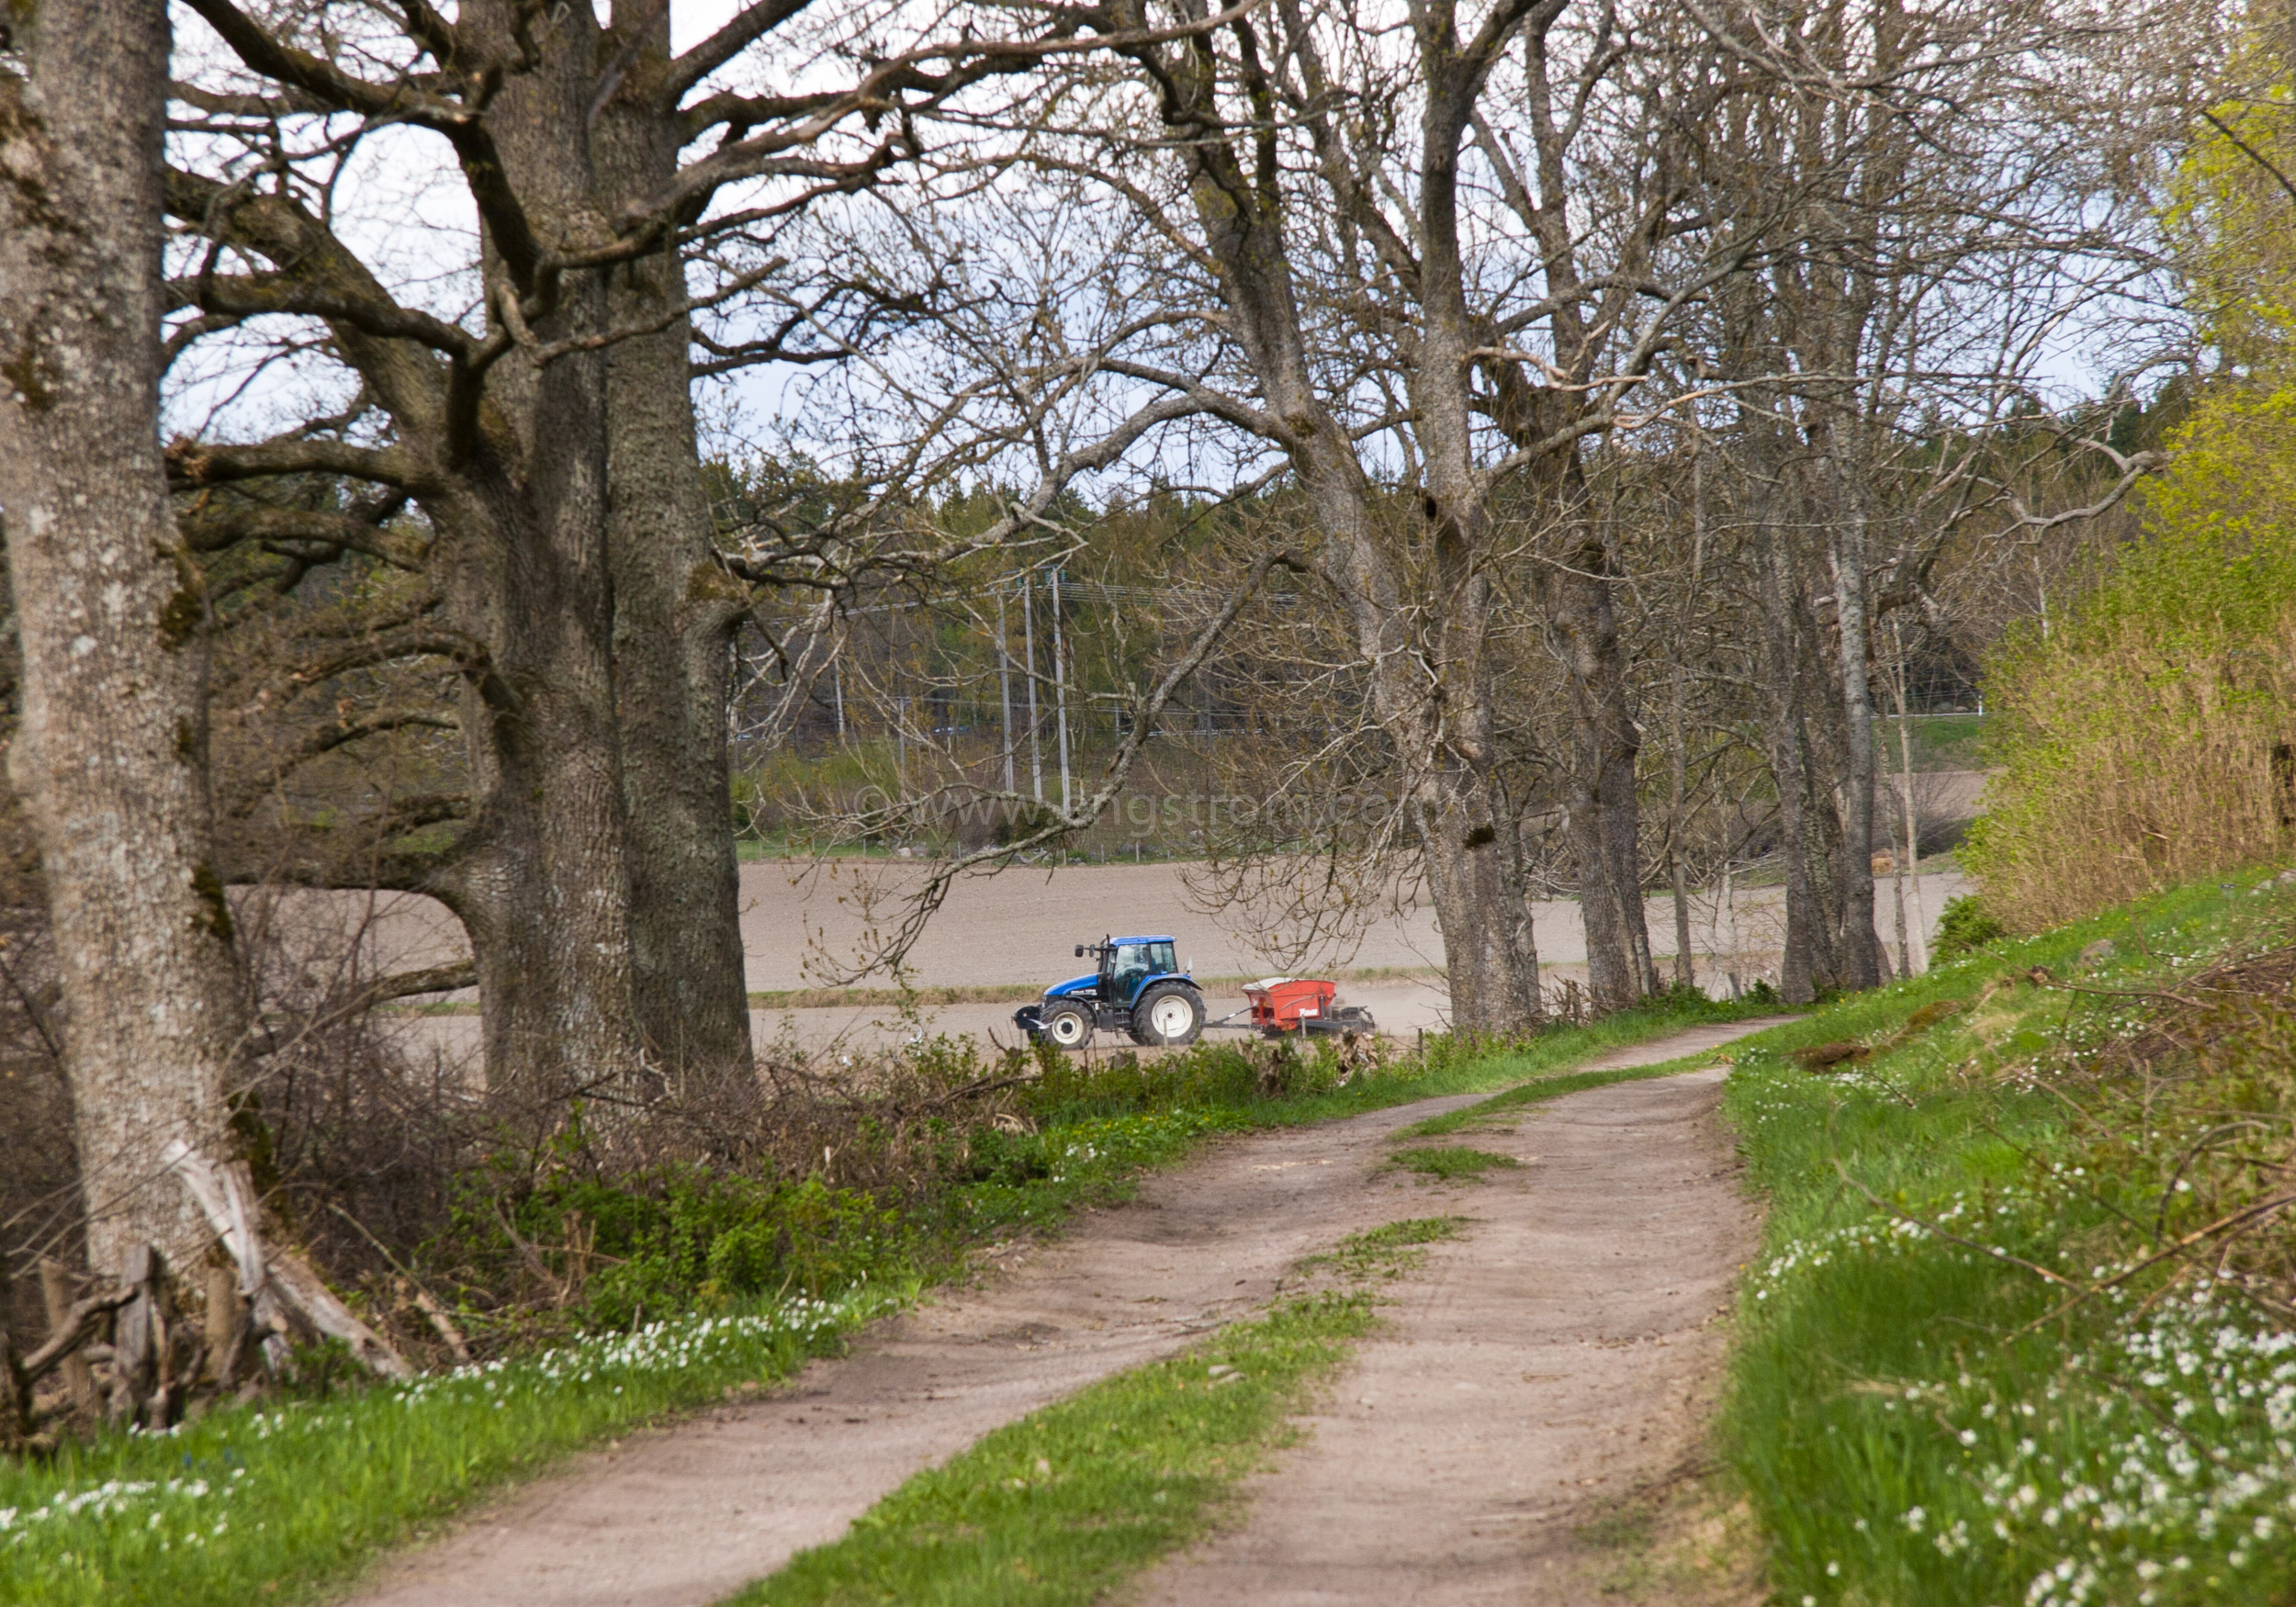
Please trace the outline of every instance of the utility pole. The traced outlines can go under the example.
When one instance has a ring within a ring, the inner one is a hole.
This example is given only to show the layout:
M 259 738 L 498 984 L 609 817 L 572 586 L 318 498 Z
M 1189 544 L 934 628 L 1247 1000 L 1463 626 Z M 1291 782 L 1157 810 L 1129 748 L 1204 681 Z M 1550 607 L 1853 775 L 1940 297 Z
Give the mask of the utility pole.
M 1043 797 L 1042 766 L 1040 737 L 1041 730 L 1038 693 L 1038 680 L 1033 643 L 1032 576 L 1023 575 L 1024 646 L 1027 662 L 1028 705 L 1032 790 L 1035 800 L 1041 804 Z
M 1004 587 L 1001 582 L 998 590 L 999 624 L 998 633 L 1000 691 L 1002 707 L 1004 790 L 1008 793 L 1015 791 L 1015 759 L 1012 725 L 1012 703 L 1010 681 L 1010 664 L 1007 626 L 1007 599 Z
M 1055 571 L 1052 583 L 1052 646 L 1056 703 L 1062 813 L 1065 817 L 1071 810 L 1070 751 L 1065 708 L 1066 685 L 1061 616 L 1061 592 L 1064 571 Z

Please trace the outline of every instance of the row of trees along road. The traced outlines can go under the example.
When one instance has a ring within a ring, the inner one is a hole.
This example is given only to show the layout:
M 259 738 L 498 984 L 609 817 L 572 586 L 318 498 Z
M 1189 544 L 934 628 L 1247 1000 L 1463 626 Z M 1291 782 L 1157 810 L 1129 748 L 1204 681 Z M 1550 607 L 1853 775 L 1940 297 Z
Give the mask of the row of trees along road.
M 1282 774 L 1314 788 L 1343 768 L 1407 804 L 1379 833 L 1332 839 L 1358 879 L 1423 874 L 1440 919 L 1458 1026 L 1510 1032 L 1540 1011 L 1528 868 L 1538 821 L 1556 820 L 1586 916 L 1593 1000 L 1613 1008 L 1660 984 L 1642 916 L 1645 753 L 1654 663 L 1682 665 L 1696 617 L 1700 697 L 1738 686 L 1785 824 L 1789 995 L 1872 980 L 1873 635 L 1892 610 L 1935 610 L 1939 562 L 2106 507 L 2154 462 L 2040 405 L 2078 337 L 2155 289 L 2149 165 L 2175 139 L 2209 39 L 2172 9 L 2099 22 L 2059 2 L 1629 6 L 1544 0 L 1393 9 L 1337 0 L 836 10 L 764 0 L 690 38 L 670 6 L 255 6 L 190 0 L 170 18 L 132 0 L 47 0 L 3 39 L 0 484 L 22 661 L 12 758 L 57 953 L 92 1256 L 147 1239 L 181 1253 L 204 1231 L 161 1160 L 172 1140 L 222 1158 L 263 1108 L 257 1018 L 225 884 L 420 891 L 461 918 L 475 964 L 371 981 L 366 1001 L 477 983 L 490 1096 L 638 1117 L 673 1082 L 749 1074 L 726 730 L 736 639 L 768 641 L 790 699 L 810 696 L 855 599 L 924 598 L 1066 551 L 1131 477 L 1228 500 L 1216 547 L 1189 556 L 1199 608 L 1152 667 L 1107 770 L 1030 831 L 940 867 L 895 950 L 960 874 L 1057 841 L 1104 809 L 1182 685 L 1258 657 L 1299 707 L 1345 715 Z M 820 469 L 727 515 L 705 489 L 696 397 L 767 395 L 782 387 L 782 462 L 810 449 Z M 2128 341 L 2118 365 L 2133 385 L 2168 348 Z M 1242 853 L 1231 891 L 1277 873 Z M 1752 631 L 1709 628 L 1730 596 Z M 1671 676 L 1673 730 L 1698 714 Z

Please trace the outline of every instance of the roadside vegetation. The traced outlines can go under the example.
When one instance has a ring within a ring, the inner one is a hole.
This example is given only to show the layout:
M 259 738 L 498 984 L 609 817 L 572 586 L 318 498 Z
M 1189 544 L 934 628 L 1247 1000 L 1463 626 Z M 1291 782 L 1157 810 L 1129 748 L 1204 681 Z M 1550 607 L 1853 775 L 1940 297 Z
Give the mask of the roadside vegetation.
M 833 1353 L 854 1326 L 963 1271 L 971 1247 L 1053 1231 L 1076 1205 L 1120 1200 L 1143 1170 L 1175 1163 L 1210 1135 L 1334 1118 L 1411 1100 L 1562 1076 L 1588 1058 L 1694 1023 L 1750 1013 L 1683 996 L 1509 1045 L 1433 1039 L 1415 1055 L 1383 1057 L 1352 1045 L 1208 1045 L 1162 1060 L 981 1059 L 967 1040 L 934 1039 L 879 1069 L 863 1093 L 850 1078 L 801 1099 L 793 1072 L 745 1162 L 703 1155 L 636 1165 L 607 1137 L 575 1134 L 460 1172 L 464 1185 L 416 1255 L 376 1281 L 371 1313 L 435 1369 L 407 1384 L 372 1384 L 324 1349 L 298 1357 L 298 1387 L 243 1405 L 211 1400 L 203 1414 L 161 1433 L 101 1430 L 0 1467 L 0 1601 L 233 1603 L 269 1585 L 268 1600 L 295 1600 L 552 1457 L 670 1412 L 779 1378 L 810 1355 Z M 1336 1307 L 1277 1316 L 1262 1336 L 1237 1339 L 1311 1362 L 1361 1320 Z M 390 1291 L 439 1292 L 439 1322 L 423 1347 L 415 1308 Z M 739 1110 L 715 1116 L 720 1143 L 740 1141 Z M 1276 1363 L 1255 1361 L 1282 1400 Z
M 1915 981 L 1850 998 L 1740 1046 L 1726 1098 L 1755 1184 L 1770 1202 L 1763 1258 L 1747 1273 L 1725 1431 L 1732 1464 L 1762 1525 L 1775 1599 L 1791 1602 L 2284 1603 L 2296 1563 L 2296 1238 L 2288 1220 L 2296 1112 L 2296 882 L 2254 873 L 2172 891 L 2020 940 L 2000 938 Z
M 2238 69 L 2261 87 L 2215 107 L 2181 156 L 2164 197 L 2166 225 L 2184 254 L 2189 291 L 2217 359 L 2207 376 L 2178 381 L 2156 410 L 2172 455 L 2133 500 L 2139 526 L 2130 539 L 2090 551 L 2062 579 L 2059 601 L 2010 625 L 1992 649 L 1985 678 L 1994 712 L 1984 747 L 1999 773 L 1987 788 L 1988 815 L 1973 831 L 1963 860 L 1983 885 L 1988 912 L 2020 933 L 2085 916 L 2107 905 L 2282 856 L 2296 815 L 2296 324 L 2281 175 L 2296 150 L 2287 115 L 2291 73 L 2284 34 L 2260 27 L 2240 39 Z

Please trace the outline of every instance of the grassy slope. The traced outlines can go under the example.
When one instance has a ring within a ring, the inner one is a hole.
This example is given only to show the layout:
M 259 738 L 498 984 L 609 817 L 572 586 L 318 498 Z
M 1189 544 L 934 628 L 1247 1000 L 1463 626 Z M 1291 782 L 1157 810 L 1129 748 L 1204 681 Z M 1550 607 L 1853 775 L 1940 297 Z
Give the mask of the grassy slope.
M 651 1325 L 641 1334 L 398 1387 L 217 1411 L 166 1436 L 109 1435 L 42 1464 L 0 1464 L 0 1602 L 231 1604 L 262 1589 L 269 1601 L 307 1600 L 375 1554 L 505 1483 L 541 1470 L 556 1456 L 738 1387 L 781 1377 L 809 1355 L 833 1351 L 854 1324 L 912 1298 L 923 1277 L 962 1268 L 947 1261 L 853 1290 L 841 1300 L 774 1302 Z M 1506 1054 L 1449 1056 L 1431 1070 L 1394 1069 L 1304 1097 L 1266 1097 L 1234 1083 L 1193 1086 L 1154 1065 L 1140 1072 L 1134 1099 L 1095 1102 L 1088 1085 L 1067 1107 L 1045 1110 L 1026 1174 L 957 1189 L 934 1230 L 945 1243 L 1053 1229 L 1074 1205 L 1121 1199 L 1141 1169 L 1175 1163 L 1210 1134 L 1329 1119 L 1424 1097 L 1480 1091 L 1566 1072 L 1573 1063 L 1727 1012 L 1658 1005 L 1586 1028 L 1558 1031 Z
M 2287 1602 L 2296 1569 L 2296 1364 L 2293 1342 L 2225 1305 L 2159 1304 L 2120 1290 L 2058 1315 L 2066 1290 L 2002 1257 L 2016 1256 L 2077 1282 L 2102 1275 L 2151 1210 L 2136 1181 L 2086 1166 L 2064 1095 L 2020 1066 L 2117 1028 L 2059 991 L 2013 985 L 1836 1075 L 1812 1075 L 1784 1057 L 1795 1047 L 1852 1038 L 1888 1047 L 1918 1007 L 1945 999 L 1975 1002 L 1988 982 L 2038 964 L 2069 975 L 2084 945 L 2110 937 L 2124 950 L 2106 972 L 2117 989 L 2189 963 L 2271 907 L 2211 882 L 1993 950 L 1897 986 L 1854 997 L 1741 1045 L 1727 1096 L 1754 1183 L 1770 1200 L 1763 1260 L 1746 1281 L 1726 1425 L 1734 1463 L 1765 1530 L 1776 1601 L 1791 1603 Z

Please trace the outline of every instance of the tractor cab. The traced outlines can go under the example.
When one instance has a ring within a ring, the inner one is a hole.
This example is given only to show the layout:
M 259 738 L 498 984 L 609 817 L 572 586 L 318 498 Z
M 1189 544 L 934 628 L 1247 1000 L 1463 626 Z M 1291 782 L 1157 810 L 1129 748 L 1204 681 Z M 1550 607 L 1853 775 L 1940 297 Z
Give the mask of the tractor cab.
M 1032 1038 L 1048 1039 L 1065 1051 L 1085 1048 L 1095 1030 L 1123 1031 L 1145 1048 L 1191 1043 L 1200 1032 L 1206 1017 L 1200 991 L 1177 961 L 1176 939 L 1168 936 L 1131 936 L 1075 946 L 1075 957 L 1094 956 L 1097 971 L 1048 987 L 1041 1003 L 1016 1011 L 1015 1023 Z

